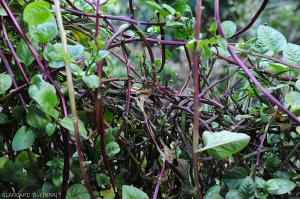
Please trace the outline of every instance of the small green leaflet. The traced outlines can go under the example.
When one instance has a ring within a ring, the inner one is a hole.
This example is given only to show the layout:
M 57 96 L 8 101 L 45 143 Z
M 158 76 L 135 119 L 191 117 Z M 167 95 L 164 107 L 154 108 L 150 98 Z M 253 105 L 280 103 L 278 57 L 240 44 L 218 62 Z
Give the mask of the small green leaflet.
M 59 113 L 54 107 L 58 104 L 58 100 L 56 95 L 52 90 L 47 88 L 48 89 L 44 89 L 37 92 L 32 98 L 34 100 L 39 104 L 44 112 L 55 118 L 58 118 L 59 114 Z
M 55 24 L 51 22 L 46 22 L 46 23 L 38 25 L 36 29 L 36 33 L 39 39 L 39 41 L 45 44 L 48 42 L 49 42 L 56 36 L 58 32 L 57 28 Z
M 60 124 L 65 128 L 69 130 L 70 130 L 71 135 L 72 139 L 76 140 L 75 139 L 75 131 L 73 119 L 70 115 L 69 117 L 66 117 L 61 120 L 60 119 Z M 86 130 L 84 125 L 78 118 L 78 126 L 81 139 L 81 140 L 85 140 L 88 139 L 87 134 L 87 130 Z
M 69 199 L 78 199 L 78 198 L 82 199 L 86 199 L 90 198 L 89 194 L 85 186 L 81 184 L 75 184 L 71 186 L 68 189 L 66 198 Z
M 289 42 L 283 50 L 283 58 L 281 58 L 285 61 L 290 63 L 299 65 L 300 63 L 300 46 L 298 45 L 292 44 L 290 43 Z

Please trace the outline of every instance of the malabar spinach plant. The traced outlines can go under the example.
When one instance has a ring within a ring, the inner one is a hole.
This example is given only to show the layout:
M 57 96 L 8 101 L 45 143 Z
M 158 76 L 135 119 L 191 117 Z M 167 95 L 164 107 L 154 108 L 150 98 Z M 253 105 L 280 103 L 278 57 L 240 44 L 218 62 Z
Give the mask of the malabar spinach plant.
M 125 3 L 112 0 L 100 1 L 79 0 L 51 1 L 9 1 L 1 0 L 0 81 L 0 188 L 3 198 L 18 196 L 24 198 L 103 198 L 107 199 L 188 198 L 299 198 L 299 152 L 300 80 L 298 80 L 300 64 L 300 46 L 288 42 L 286 36 L 267 24 L 261 24 L 257 29 L 257 37 L 240 40 L 240 35 L 249 30 L 268 4 L 268 0 L 264 0 L 257 12 L 242 28 L 233 21 L 222 19 L 219 0 L 209 4 L 198 0 L 192 8 L 187 0 L 146 0 L 126 1 L 128 14 L 123 16 L 111 15 L 112 10 Z M 213 7 L 215 13 L 208 17 L 213 21 L 207 29 L 202 27 L 204 23 L 202 12 L 205 7 Z M 176 68 L 176 63 L 180 58 L 182 64 Z

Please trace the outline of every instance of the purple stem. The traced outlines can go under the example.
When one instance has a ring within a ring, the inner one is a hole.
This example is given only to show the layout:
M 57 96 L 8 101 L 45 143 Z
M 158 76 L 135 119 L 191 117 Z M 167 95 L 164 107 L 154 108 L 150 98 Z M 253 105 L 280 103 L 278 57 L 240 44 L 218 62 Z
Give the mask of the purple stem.
M 154 196 L 153 194 L 153 199 L 157 199 L 157 197 L 160 185 L 165 171 L 165 157 L 162 157 L 162 168 L 158 179 L 157 182 L 155 189 Z
M 251 72 L 248 68 L 243 62 L 236 54 L 229 44 L 228 43 L 221 25 L 219 13 L 219 0 L 215 0 L 215 19 L 217 22 L 218 28 L 219 34 L 220 32 L 221 37 L 225 39 L 227 43 L 229 52 L 233 58 L 237 63 L 245 72 L 248 76 L 253 82 L 256 86 L 272 103 L 276 105 L 293 120 L 297 122 L 298 123 L 300 123 L 300 119 L 288 110 L 274 97 L 262 86 L 256 78 Z
M 269 0 L 264 0 L 261 6 L 254 16 L 252 17 L 250 21 L 244 28 L 237 32 L 232 36 L 229 38 L 232 38 L 245 32 L 246 31 L 252 26 L 259 16 L 263 11 L 268 3 Z

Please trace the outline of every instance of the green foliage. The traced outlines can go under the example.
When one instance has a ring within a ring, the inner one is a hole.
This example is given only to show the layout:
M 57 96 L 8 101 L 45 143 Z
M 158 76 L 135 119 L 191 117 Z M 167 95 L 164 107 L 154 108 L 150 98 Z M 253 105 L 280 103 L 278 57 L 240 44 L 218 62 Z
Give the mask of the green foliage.
M 285 30 L 280 30 L 278 24 L 290 24 L 289 19 L 299 25 L 295 8 L 287 9 L 285 5 L 277 6 L 270 1 L 261 16 L 270 12 L 272 6 L 277 8 L 278 16 L 273 14 L 269 25 L 261 25 L 261 19 L 251 18 L 259 5 L 254 1 L 219 1 L 219 12 L 211 1 L 202 1 L 202 7 L 195 9 L 194 1 L 178 0 L 101 1 L 99 14 L 87 0 L 59 1 L 60 5 L 44 1 L 28 1 L 19 0 L 8 3 L 1 2 L 0 15 L 4 16 L 1 31 L 4 37 L 0 42 L 0 61 L 1 65 L 0 84 L 0 178 L 0 190 L 4 193 L 14 192 L 35 194 L 56 194 L 48 197 L 84 198 L 100 197 L 105 199 L 122 198 L 191 198 L 217 199 L 271 198 L 278 197 L 297 198 L 299 177 L 298 172 L 299 162 L 295 146 L 300 137 L 297 117 L 300 113 L 300 82 L 299 78 L 300 48 L 294 41 L 296 26 L 284 25 Z M 239 34 L 240 30 L 244 31 L 248 22 L 257 22 L 244 34 Z M 74 124 L 77 120 L 80 142 L 76 141 Z M 226 37 L 218 35 L 219 21 Z M 229 53 L 230 49 L 236 53 L 242 65 Z M 196 22 L 198 13 L 202 13 L 200 27 Z M 199 102 L 199 116 L 194 115 L 197 102 Z M 193 35 L 200 29 L 199 40 Z M 65 30 L 58 30 L 62 23 Z M 62 13 L 56 13 L 58 5 Z M 199 78 L 197 83 L 195 77 L 198 72 Z M 194 172 L 198 172 L 198 182 Z

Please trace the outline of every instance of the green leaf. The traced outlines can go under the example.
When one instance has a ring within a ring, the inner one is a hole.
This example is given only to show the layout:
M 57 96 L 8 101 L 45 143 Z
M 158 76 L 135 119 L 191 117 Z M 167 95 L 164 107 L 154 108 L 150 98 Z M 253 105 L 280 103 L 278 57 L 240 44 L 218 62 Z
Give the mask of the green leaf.
M 24 64 L 26 67 L 30 65 L 35 59 L 33 55 L 28 46 L 23 39 L 21 39 L 17 46 L 16 52 L 20 60 L 20 62 L 24 63 Z M 28 32 L 26 35 L 33 46 L 35 50 L 39 50 L 38 41 L 33 38 Z
M 276 171 L 273 176 L 275 178 L 277 178 L 289 180 L 290 178 L 290 174 L 288 172 L 282 171 Z
M 0 157 L 0 174 L 1 174 L 5 164 L 9 159 L 6 157 Z
M 298 65 L 300 65 L 300 47 L 299 45 L 291 44 L 293 43 L 288 43 L 283 50 L 283 57 L 282 59 L 287 62 Z
M 4 8 L 0 5 L 0 16 L 7 16 L 7 14 Z
M 282 51 L 285 47 L 287 43 L 286 38 L 278 31 L 270 27 L 262 25 L 261 24 L 258 28 L 257 33 L 259 38 L 262 42 L 265 45 L 271 50 L 276 53 Z
M 247 177 L 246 177 L 240 186 L 238 190 L 238 191 L 240 198 L 244 198 L 246 199 L 255 197 L 254 196 L 254 192 L 255 186 L 253 181 L 249 176 Z
M 85 74 L 85 73 L 77 64 L 71 63 L 70 64 L 70 68 L 72 69 L 72 73 L 77 76 L 81 76 Z
M 298 79 L 295 84 L 296 89 L 299 91 L 300 91 L 300 79 Z
M 97 54 L 96 61 L 100 61 L 109 55 L 110 52 L 106 50 L 99 50 Z
M 2 94 L 6 92 L 11 86 L 12 84 L 12 80 L 11 76 L 7 74 L 1 73 L 0 76 L 0 94 Z
M 74 59 L 79 58 L 82 56 L 84 49 L 85 48 L 81 45 L 68 45 L 68 54 L 70 57 Z
M 278 156 L 274 154 L 271 154 L 266 158 L 265 162 L 266 166 L 277 167 L 279 165 L 281 161 L 279 157 Z
M 85 186 L 81 184 L 75 184 L 71 186 L 68 189 L 66 198 L 69 199 L 90 199 L 89 193 L 88 192 Z
M 50 89 L 52 92 L 56 93 L 55 87 L 51 84 L 43 80 L 43 78 L 41 74 L 38 74 L 34 75 L 31 79 L 31 81 L 30 81 L 32 85 L 29 87 L 28 92 L 31 99 L 38 91 L 46 89 Z
M 231 57 L 231 55 L 228 50 L 224 51 L 223 48 L 219 47 L 211 47 L 211 49 L 212 51 L 217 53 L 225 57 Z
M 208 189 L 203 198 L 204 199 L 223 199 L 223 198 L 219 193 L 221 189 L 221 187 L 217 185 L 215 185 L 211 187 L 210 186 L 209 191 Z
M 32 25 L 38 25 L 46 22 L 50 20 L 52 15 L 51 10 L 51 4 L 45 1 L 38 1 L 30 3 L 25 7 L 23 14 L 23 20 Z
M 222 180 L 229 188 L 233 189 L 239 187 L 240 185 L 243 181 L 248 175 L 247 171 L 242 167 L 235 167 L 229 170 L 223 175 Z
M 51 10 L 51 6 L 52 5 L 45 1 L 38 1 L 30 3 L 25 7 L 23 14 L 23 20 L 32 25 L 38 25 L 46 22 L 50 20 L 52 15 Z
M 25 151 L 21 152 L 16 158 L 16 161 L 20 162 L 24 168 L 30 168 L 32 165 L 29 155 L 27 151 Z M 31 152 L 30 151 L 32 159 L 35 164 L 37 161 L 37 157 Z
M 208 131 L 204 131 L 202 138 L 203 138 L 204 144 L 207 145 L 203 148 L 196 150 L 195 153 L 198 153 L 207 150 L 209 155 L 213 157 L 218 160 L 221 160 L 226 157 L 235 153 L 236 153 L 241 150 L 249 143 L 250 139 L 251 138 L 247 135 L 242 133 L 234 133 L 229 131 L 223 130 L 224 131 L 213 133 Z
M 108 185 L 110 181 L 109 177 L 107 175 L 103 174 L 96 174 L 96 181 L 98 186 L 104 188 L 105 188 L 105 185 Z
M 126 185 L 123 185 L 122 188 L 122 199 L 149 199 L 149 198 L 146 193 L 145 193 L 141 190 L 135 187 Z
M 163 8 L 153 0 L 138 0 L 141 2 L 154 14 L 156 14 L 158 12 L 164 17 L 165 17 L 170 14 L 167 11 L 163 10 Z
M 270 66 L 276 70 L 278 72 L 279 72 L 287 71 L 291 68 L 287 66 L 286 65 L 278 63 L 269 63 L 269 67 Z
M 29 112 L 28 112 L 26 116 L 26 120 L 29 125 L 33 127 L 38 128 L 46 127 L 47 124 L 51 122 L 51 117 L 45 113 L 35 106 L 30 106 L 31 108 Z
M 100 80 L 98 76 L 96 75 L 87 75 L 89 76 L 84 75 L 82 78 L 84 83 L 90 88 L 94 89 L 98 88 L 100 84 Z
M 225 21 L 221 23 L 222 28 L 226 37 L 227 38 L 231 38 L 229 37 L 233 36 L 236 31 L 237 28 L 235 23 L 231 21 Z
M 43 24 L 37 26 L 36 31 L 36 33 L 39 39 L 39 41 L 45 44 L 49 42 L 54 39 L 58 32 L 56 24 L 55 24 L 51 22 L 47 22 Z
M 2 124 L 8 122 L 8 116 L 3 113 L 0 112 L 0 124 Z
M 54 44 L 48 43 L 45 48 L 43 52 L 43 55 L 46 60 L 49 61 L 49 66 L 53 68 L 59 68 L 64 66 L 65 65 L 60 56 L 58 52 L 57 48 L 62 48 L 62 44 L 58 43 Z
M 266 182 L 263 178 L 259 177 L 257 177 L 256 176 L 255 181 L 256 188 L 265 188 L 266 184 Z
M 70 130 L 71 136 L 75 141 L 75 131 L 73 119 L 70 115 L 69 117 L 66 117 L 61 120 L 60 119 L 60 124 L 65 128 L 69 130 Z M 81 140 L 84 140 L 88 139 L 87 135 L 87 131 L 83 123 L 78 119 L 78 125 L 79 131 L 81 138 Z
M 58 118 L 59 114 L 57 110 L 54 109 L 54 108 L 58 103 L 57 97 L 55 93 L 51 90 L 47 88 L 39 91 L 35 94 L 34 95 L 32 98 L 33 99 L 39 104 L 44 112 L 55 118 Z
M 287 106 L 298 105 L 300 105 L 300 92 L 297 92 L 293 91 L 291 92 L 286 94 L 285 97 L 285 101 Z
M 118 143 L 114 142 L 111 142 L 109 143 L 105 146 L 106 152 L 109 157 L 111 157 L 118 153 L 120 151 L 120 147 L 119 147 Z
M 227 51 L 229 53 L 227 49 L 228 46 L 226 40 L 222 38 L 218 38 L 217 41 L 218 46 L 223 50 L 221 51 L 225 51 L 226 52 Z
M 54 133 L 56 126 L 54 124 L 50 123 L 46 125 L 46 132 L 48 136 L 50 136 Z
M 295 183 L 290 181 L 291 180 L 281 179 L 271 179 L 267 181 L 267 185 L 270 185 L 274 183 L 278 186 L 278 189 L 273 189 L 271 190 L 267 189 L 269 194 L 280 195 L 287 193 L 293 190 L 296 186 L 296 184 Z
M 230 191 L 226 194 L 225 199 L 242 199 L 239 195 L 239 194 L 238 190 L 228 190 Z
M 20 186 L 24 185 L 25 184 L 27 180 L 27 176 L 26 172 L 22 166 L 20 162 L 16 161 L 14 162 L 10 160 L 9 160 L 7 161 L 6 161 L 3 167 L 2 172 L 1 180 L 3 180 L 12 183 L 16 183 Z
M 217 23 L 215 20 L 210 26 L 208 29 L 209 32 L 214 36 L 216 36 L 217 27 Z
M 34 143 L 35 137 L 34 133 L 31 129 L 27 129 L 27 127 L 25 126 L 23 126 L 19 128 L 14 137 L 12 143 L 12 148 L 14 151 L 18 151 L 29 148 Z
M 202 46 L 202 60 L 204 61 L 210 58 L 213 54 L 209 47 L 208 47 L 207 43 L 203 43 L 205 44 Z

